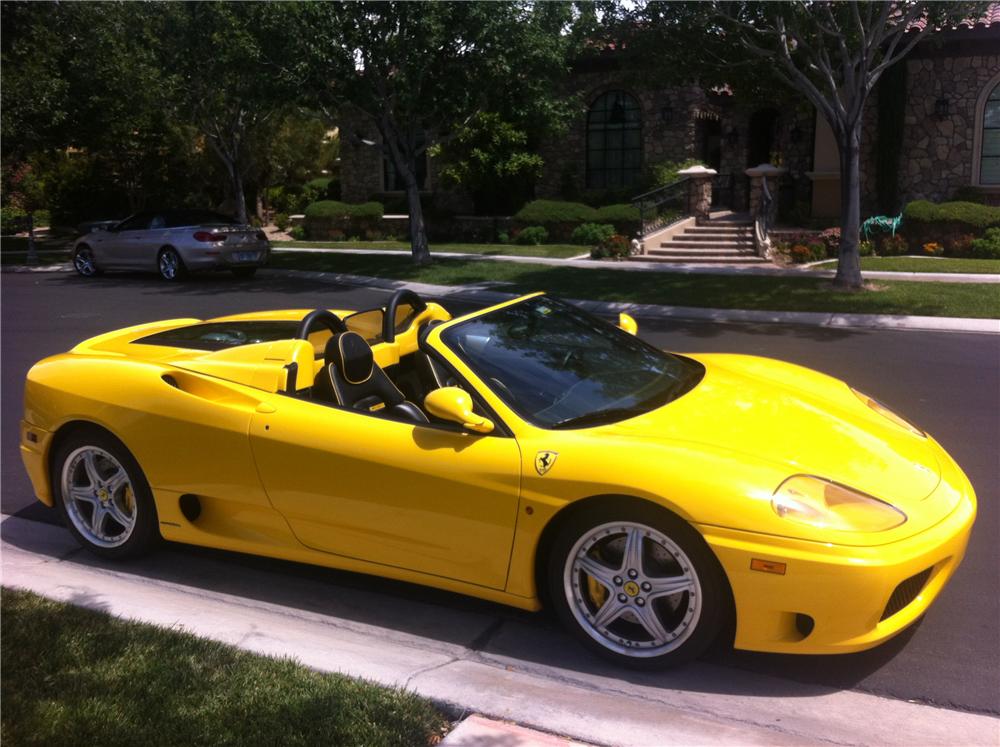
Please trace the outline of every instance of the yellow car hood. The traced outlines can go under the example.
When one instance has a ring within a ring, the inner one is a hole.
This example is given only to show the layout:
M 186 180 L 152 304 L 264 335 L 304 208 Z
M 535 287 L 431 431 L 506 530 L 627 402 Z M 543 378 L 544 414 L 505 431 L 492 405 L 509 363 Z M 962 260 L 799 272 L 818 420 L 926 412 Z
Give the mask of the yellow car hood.
M 832 480 L 882 499 L 905 509 L 929 497 L 940 481 L 941 467 L 936 456 L 937 449 L 932 440 L 913 434 L 870 409 L 843 382 L 811 370 L 769 359 L 736 355 L 690 355 L 704 365 L 707 371 L 701 383 L 680 399 L 647 414 L 607 427 L 610 435 L 699 443 L 785 466 L 788 475 L 809 474 Z

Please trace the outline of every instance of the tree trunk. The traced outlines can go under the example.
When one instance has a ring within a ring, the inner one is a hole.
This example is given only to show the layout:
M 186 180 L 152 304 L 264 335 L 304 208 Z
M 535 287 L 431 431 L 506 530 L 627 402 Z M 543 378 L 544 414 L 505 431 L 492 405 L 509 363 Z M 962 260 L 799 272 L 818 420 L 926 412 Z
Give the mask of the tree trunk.
M 26 262 L 29 265 L 35 265 L 39 264 L 39 260 L 36 247 L 35 238 L 34 211 L 30 211 L 27 216 L 28 224 L 28 242 Z
M 249 223 L 246 205 L 245 192 L 242 175 L 236 163 L 230 166 L 230 172 L 234 197 L 236 204 L 236 219 L 239 223 L 244 224 Z
M 841 233 L 837 273 L 834 280 L 834 287 L 853 289 L 862 288 L 859 247 L 860 237 L 860 120 L 850 128 L 846 128 L 840 140 L 841 212 Z
M 419 187 L 414 178 L 406 178 L 406 190 L 408 203 L 411 250 L 414 262 L 419 265 L 430 264 L 431 258 L 420 198 Z

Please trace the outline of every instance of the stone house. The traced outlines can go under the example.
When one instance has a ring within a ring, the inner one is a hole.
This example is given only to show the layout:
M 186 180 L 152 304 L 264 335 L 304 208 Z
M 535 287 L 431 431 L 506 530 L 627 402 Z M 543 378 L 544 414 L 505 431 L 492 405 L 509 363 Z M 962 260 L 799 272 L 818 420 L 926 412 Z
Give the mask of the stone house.
M 535 189 L 537 198 L 599 200 L 603 193 L 618 200 L 639 188 L 644 169 L 659 162 L 697 159 L 720 173 L 715 182 L 717 200 L 739 211 L 747 208 L 749 188 L 745 169 L 767 162 L 787 170 L 778 188 L 778 202 L 792 217 L 836 217 L 839 212 L 839 162 L 836 144 L 825 120 L 804 100 L 798 106 L 765 101 L 751 107 L 741 106 L 727 91 L 708 91 L 696 86 L 657 88 L 640 85 L 637 77 L 610 54 L 575 64 L 568 84 L 580 92 L 581 107 L 566 134 L 540 147 L 547 166 Z M 897 209 L 912 199 L 949 200 L 969 189 L 985 194 L 988 201 L 1000 205 L 1000 3 L 994 3 L 981 20 L 938 32 L 910 31 L 927 34 L 904 61 L 888 72 L 870 99 L 865 119 L 862 161 L 862 210 L 866 214 Z M 360 120 L 349 125 L 359 136 L 345 141 L 341 156 L 341 182 L 345 201 L 356 202 L 398 192 L 392 171 L 376 149 L 362 145 L 359 138 L 377 138 L 372 128 Z M 423 164 L 424 190 L 445 198 L 436 183 L 434 161 Z M 457 210 L 469 209 L 470 201 L 460 193 L 446 197 Z

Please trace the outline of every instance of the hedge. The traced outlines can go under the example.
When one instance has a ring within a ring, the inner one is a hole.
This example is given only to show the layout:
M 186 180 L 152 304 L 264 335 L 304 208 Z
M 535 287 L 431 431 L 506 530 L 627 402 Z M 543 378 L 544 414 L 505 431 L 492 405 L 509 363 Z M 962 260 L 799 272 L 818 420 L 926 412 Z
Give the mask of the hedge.
M 994 226 L 1000 225 L 1000 207 L 993 207 L 973 202 L 956 202 L 934 203 L 924 200 L 919 200 L 907 204 L 903 216 L 904 222 L 920 222 L 925 223 L 936 222 L 959 223 L 965 224 L 971 229 L 983 229 Z
M 548 230 L 550 240 L 558 242 L 570 241 L 574 230 L 582 224 L 589 223 L 602 223 L 614 225 L 617 232 L 624 235 L 632 235 L 638 231 L 639 218 L 638 209 L 628 204 L 617 204 L 594 208 L 582 203 L 545 200 L 536 200 L 524 206 L 514 217 L 515 228 L 523 228 L 533 225 L 542 225 Z
M 527 204 L 514 215 L 515 220 L 525 223 L 543 223 L 596 222 L 598 218 L 598 211 L 591 207 L 582 203 L 545 200 L 536 200 Z
M 375 202 L 369 202 L 358 204 L 352 204 L 329 200 L 325 200 L 310 204 L 305 211 L 305 218 L 331 218 L 335 219 L 358 218 L 381 218 L 385 212 L 381 203 Z
M 943 245 L 947 256 L 968 256 L 973 239 L 983 235 L 987 228 L 1000 226 L 1000 207 L 993 207 L 977 203 L 958 201 L 937 203 L 922 200 L 909 203 L 904 209 L 901 230 L 912 247 L 919 247 L 931 242 Z
M 319 239 L 340 240 L 346 237 L 356 236 L 367 239 L 381 234 L 381 222 L 384 212 L 382 204 L 377 202 L 370 202 L 358 204 L 351 204 L 330 200 L 326 200 L 313 203 L 306 207 L 304 226 L 308 239 Z
M 638 208 L 630 204 L 614 204 L 598 208 L 597 213 L 598 221 L 604 223 L 612 223 L 618 225 L 632 222 L 638 223 L 640 217 Z

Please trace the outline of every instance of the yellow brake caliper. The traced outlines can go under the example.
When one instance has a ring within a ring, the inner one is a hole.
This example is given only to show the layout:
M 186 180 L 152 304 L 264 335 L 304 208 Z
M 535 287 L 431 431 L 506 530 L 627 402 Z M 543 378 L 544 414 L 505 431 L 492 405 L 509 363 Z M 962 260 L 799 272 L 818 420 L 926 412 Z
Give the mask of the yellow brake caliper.
M 603 605 L 608 595 L 608 589 L 588 574 L 587 575 L 587 586 L 589 595 L 591 600 L 594 604 L 596 609 L 600 609 Z

